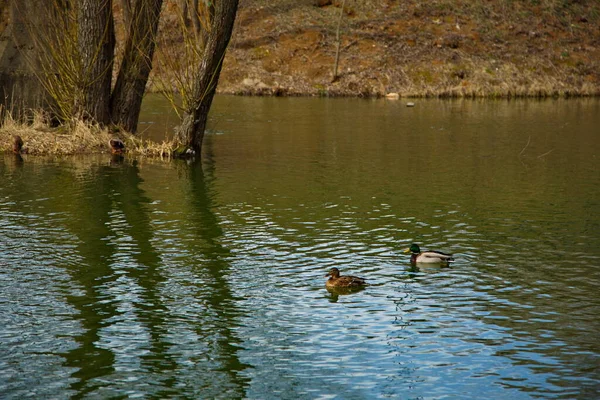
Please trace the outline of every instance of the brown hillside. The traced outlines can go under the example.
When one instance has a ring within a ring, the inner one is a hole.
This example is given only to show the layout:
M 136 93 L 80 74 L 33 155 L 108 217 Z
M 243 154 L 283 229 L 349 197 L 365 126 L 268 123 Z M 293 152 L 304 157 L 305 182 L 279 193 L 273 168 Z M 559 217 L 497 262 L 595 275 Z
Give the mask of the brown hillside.
M 393 92 L 406 96 L 440 95 L 461 96 L 523 96 L 600 94 L 600 1 L 519 0 L 358 1 L 346 0 L 341 31 L 340 78 L 336 83 L 331 82 L 335 53 L 335 33 L 341 1 L 262 1 L 242 0 L 232 41 L 225 63 L 219 89 L 226 93 L 249 93 L 253 94 L 381 96 Z M 316 3 L 329 4 L 319 8 Z
M 240 7 L 232 40 L 224 64 L 219 86 L 220 93 L 274 95 L 374 96 L 398 93 L 402 96 L 515 96 L 600 95 L 600 1 L 595 0 L 347 0 L 343 13 L 338 80 L 331 82 L 336 49 L 336 28 L 341 9 L 341 0 L 240 0 Z M 169 0 L 165 2 L 161 32 L 169 37 L 174 50 L 184 43 L 176 39 L 177 1 Z M 0 32 L 5 27 L 7 15 L 4 11 L 7 0 L 0 0 Z M 114 2 L 117 21 L 117 37 L 123 39 L 123 30 L 120 21 L 119 2 Z

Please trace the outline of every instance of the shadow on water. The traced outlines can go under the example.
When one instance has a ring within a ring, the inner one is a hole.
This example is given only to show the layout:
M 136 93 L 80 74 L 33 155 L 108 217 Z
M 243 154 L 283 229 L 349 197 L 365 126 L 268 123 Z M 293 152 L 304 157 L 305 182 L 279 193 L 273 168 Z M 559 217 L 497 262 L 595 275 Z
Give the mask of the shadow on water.
M 58 356 L 69 378 L 60 381 L 71 398 L 116 397 L 129 393 L 159 398 L 197 394 L 203 399 L 225 395 L 229 398 L 245 398 L 249 379 L 241 373 L 251 367 L 240 361 L 238 354 L 243 341 L 235 335 L 236 321 L 241 313 L 236 307 L 238 300 L 230 287 L 230 251 L 221 244 L 223 232 L 214 210 L 213 176 L 214 164 L 208 155 L 205 163 L 179 164 L 179 183 L 189 189 L 172 200 L 185 211 L 178 223 L 178 245 L 183 255 L 182 264 L 172 263 L 171 244 L 163 248 L 157 228 L 156 202 L 147 195 L 137 162 L 118 158 L 107 160 L 75 163 L 69 168 L 57 163 L 50 163 L 42 167 L 21 158 L 7 156 L 0 166 L 3 193 L 7 193 L 3 203 L 1 264 L 10 265 L 11 280 L 3 287 L 10 288 L 12 293 L 20 287 L 23 298 L 30 298 L 43 319 L 58 319 L 57 326 L 70 320 L 75 324 L 37 334 L 47 340 L 63 342 L 65 346 L 47 356 Z M 181 297 L 173 297 L 169 292 L 185 267 L 194 275 L 191 296 L 184 295 L 185 300 L 195 302 L 192 312 L 182 311 Z M 24 364 L 33 368 L 39 361 L 34 344 L 25 350 L 31 359 Z M 64 280 L 65 284 L 48 283 L 49 276 Z M 13 302 L 18 301 L 16 292 L 10 295 Z M 18 329 L 16 322 L 11 322 L 9 329 Z M 19 379 L 11 387 L 23 382 Z
M 142 381 L 155 387 L 149 391 L 159 397 L 189 392 L 179 380 L 191 379 L 182 375 L 182 359 L 170 337 L 171 329 L 182 322 L 171 316 L 169 308 L 163 301 L 162 287 L 174 271 L 165 267 L 160 254 L 153 242 L 153 229 L 149 205 L 151 201 L 140 186 L 142 182 L 136 162 L 112 159 L 109 165 L 96 166 L 89 174 L 94 178 L 84 181 L 77 200 L 71 206 L 75 217 L 66 226 L 77 238 L 76 252 L 82 262 L 67 267 L 72 280 L 78 283 L 82 293 L 67 296 L 67 300 L 78 312 L 76 316 L 83 330 L 74 339 L 79 345 L 63 354 L 66 366 L 75 369 L 71 389 L 75 392 L 74 399 L 109 391 L 113 395 L 122 392 L 118 389 L 129 378 L 145 376 Z M 217 316 L 216 327 L 214 319 L 207 324 L 197 323 L 195 329 L 197 337 L 216 340 L 217 344 L 209 358 L 217 360 L 228 377 L 229 392 L 233 398 L 243 398 L 246 383 L 237 373 L 247 368 L 236 356 L 239 343 L 231 329 L 235 324 L 232 320 L 236 315 L 234 299 L 226 279 L 229 266 L 227 262 L 228 250 L 219 244 L 222 231 L 213 212 L 209 184 L 199 163 L 183 166 L 190 189 L 188 201 L 193 212 L 185 222 L 192 225 L 195 235 L 188 249 L 191 259 L 202 259 L 207 261 L 194 267 L 198 275 L 209 274 L 208 286 L 198 286 L 196 296 L 207 309 L 202 311 L 213 318 Z M 131 371 L 133 360 L 138 357 L 140 366 Z M 209 369 L 204 372 L 209 386 L 211 373 Z M 125 381 L 113 383 L 113 388 L 107 387 L 106 381 Z M 219 392 L 217 388 L 208 386 L 212 394 Z M 139 391 L 149 394 L 141 385 Z M 130 385 L 129 389 L 135 391 L 136 385 Z M 113 337 L 107 339 L 107 330 Z
M 336 287 L 338 288 L 325 287 L 329 295 L 327 296 L 330 302 L 335 303 L 333 302 L 338 302 L 340 296 L 345 296 L 355 294 L 365 290 L 366 287 Z
M 193 255 L 197 253 L 205 261 L 196 265 L 192 268 L 199 275 L 208 275 L 206 286 L 199 286 L 195 294 L 196 298 L 203 299 L 208 312 L 212 315 L 214 327 L 210 327 L 211 323 L 197 325 L 196 332 L 199 337 L 216 336 L 216 358 L 220 365 L 215 370 L 227 374 L 229 383 L 235 387 L 227 393 L 232 398 L 246 398 L 245 391 L 250 381 L 239 373 L 250 367 L 239 360 L 237 353 L 242 344 L 242 340 L 235 335 L 236 319 L 240 314 L 236 307 L 236 301 L 241 299 L 236 297 L 232 291 L 227 278 L 230 274 L 234 274 L 229 263 L 230 251 L 219 242 L 224 234 L 214 210 L 214 194 L 212 189 L 214 178 L 214 163 L 208 151 L 204 164 L 198 161 L 182 166 L 189 181 L 190 187 L 189 196 L 186 200 L 190 205 L 193 211 L 189 216 L 188 222 L 193 226 L 191 234 L 193 237 L 187 250 Z M 227 392 L 227 388 L 223 387 L 222 391 Z
M 79 283 L 84 293 L 76 296 L 68 296 L 69 303 L 79 310 L 78 318 L 84 331 L 75 339 L 80 345 L 65 354 L 66 366 L 77 368 L 72 378 L 77 378 L 70 387 L 77 393 L 76 398 L 81 398 L 103 386 L 102 377 L 115 373 L 115 353 L 102 344 L 100 331 L 109 328 L 125 317 L 117 300 L 111 295 L 111 288 L 118 286 L 118 281 L 127 277 L 139 290 L 139 296 L 131 298 L 137 319 L 144 325 L 148 332 L 148 348 L 142 362 L 143 368 L 152 371 L 174 370 L 177 364 L 168 354 L 168 344 L 163 340 L 167 333 L 166 308 L 161 304 L 158 286 L 166 279 L 160 271 L 161 261 L 151 242 L 152 231 L 147 205 L 150 201 L 139 187 L 141 182 L 136 162 L 128 163 L 118 158 L 112 158 L 110 165 L 97 166 L 92 179 L 85 181 L 77 203 L 72 205 L 78 216 L 67 228 L 78 238 L 77 252 L 83 261 L 80 265 L 69 265 L 69 272 L 72 278 Z M 119 240 L 115 236 L 115 230 L 122 230 L 121 235 L 130 236 L 136 251 L 128 252 L 132 259 L 123 261 L 119 253 Z M 160 384 L 168 388 L 175 383 L 171 377 Z

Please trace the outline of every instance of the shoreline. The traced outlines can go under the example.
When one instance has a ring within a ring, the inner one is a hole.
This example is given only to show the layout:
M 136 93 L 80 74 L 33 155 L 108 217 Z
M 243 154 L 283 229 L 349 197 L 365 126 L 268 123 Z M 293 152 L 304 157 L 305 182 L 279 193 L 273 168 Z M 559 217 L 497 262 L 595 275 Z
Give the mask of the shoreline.
M 72 127 L 62 126 L 55 128 L 49 127 L 39 115 L 35 115 L 33 120 L 29 123 L 19 123 L 7 117 L 0 126 L 0 153 L 9 154 L 13 153 L 14 136 L 20 136 L 23 141 L 23 152 L 15 156 L 68 156 L 102 154 L 111 155 L 111 149 L 108 143 L 112 138 L 117 138 L 125 142 L 126 152 L 120 157 L 137 157 L 167 159 L 173 159 L 172 152 L 177 146 L 176 141 L 166 139 L 160 142 L 123 132 L 114 132 L 106 128 L 101 128 L 80 123 Z M 361 98 L 364 100 L 372 100 L 388 102 L 406 102 L 405 107 L 419 106 L 419 99 L 426 101 L 430 100 L 451 101 L 500 101 L 504 102 L 517 101 L 564 101 L 599 100 L 600 96 L 588 96 L 522 97 L 424 97 Z M 338 96 L 329 98 L 352 98 L 360 100 L 357 96 Z M 288 96 L 286 97 L 308 98 L 317 96 Z M 248 97 L 274 97 L 262 94 Z M 219 93 L 219 96 L 238 96 L 229 94 Z M 158 92 L 151 95 L 160 95 Z
M 229 87 L 225 90 L 217 90 L 217 94 L 222 95 L 257 97 L 308 97 L 343 98 L 388 99 L 388 100 L 407 99 L 502 99 L 508 100 L 515 99 L 550 99 L 589 98 L 600 97 L 600 88 L 559 88 L 547 89 L 535 88 L 516 90 L 497 91 L 487 92 L 481 88 L 473 88 L 467 91 L 462 88 L 451 89 L 447 90 L 427 89 L 423 92 L 404 94 L 400 92 L 372 93 L 367 94 L 361 93 L 351 93 L 335 90 L 324 90 L 308 93 L 297 91 L 291 88 L 273 87 L 262 85 L 255 87 Z M 147 93 L 160 94 L 160 92 L 150 89 Z

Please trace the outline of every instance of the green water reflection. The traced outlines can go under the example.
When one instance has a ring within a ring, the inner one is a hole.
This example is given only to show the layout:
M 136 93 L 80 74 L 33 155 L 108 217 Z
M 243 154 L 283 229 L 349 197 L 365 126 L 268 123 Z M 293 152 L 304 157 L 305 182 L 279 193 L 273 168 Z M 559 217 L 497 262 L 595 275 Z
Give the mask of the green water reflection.
M 408 109 L 400 102 L 337 99 L 275 99 L 219 97 L 215 104 L 202 164 L 112 158 L 103 156 L 50 159 L 4 155 L 0 160 L 0 342 L 0 392 L 3 398 L 103 398 L 137 396 L 152 398 L 413 398 L 434 397 L 587 398 L 595 396 L 600 380 L 597 370 L 600 348 L 597 341 L 600 275 L 600 176 L 598 172 L 600 108 L 599 100 L 517 101 L 423 101 Z M 412 268 L 401 250 L 414 241 L 454 253 L 457 261 L 451 268 Z M 324 274 L 331 266 L 368 278 L 372 286 L 353 294 L 326 292 Z M 171 131 L 173 118 L 165 115 L 164 104 L 153 99 L 145 110 L 145 134 L 159 136 Z

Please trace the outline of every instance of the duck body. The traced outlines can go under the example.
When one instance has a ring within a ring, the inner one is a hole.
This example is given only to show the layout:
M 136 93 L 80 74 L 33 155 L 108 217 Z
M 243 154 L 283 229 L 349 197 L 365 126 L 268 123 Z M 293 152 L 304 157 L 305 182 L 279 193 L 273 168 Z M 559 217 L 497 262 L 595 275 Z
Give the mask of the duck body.
M 124 142 L 117 138 L 114 138 L 109 140 L 109 145 L 113 154 L 123 154 L 125 151 L 125 147 Z
M 412 244 L 410 248 L 405 250 L 404 253 L 411 253 L 411 263 L 414 264 L 420 263 L 421 264 L 442 264 L 447 265 L 454 260 L 452 254 L 448 254 L 440 251 L 421 251 L 420 247 L 416 244 Z
M 15 135 L 13 138 L 13 147 L 12 145 L 13 153 L 16 154 L 20 154 L 22 151 L 23 144 L 24 144 L 22 139 L 19 135 Z
M 356 288 L 363 287 L 367 285 L 366 280 L 363 278 L 348 275 L 342 276 L 338 268 L 333 268 L 325 275 L 330 278 L 326 282 L 326 288 Z

